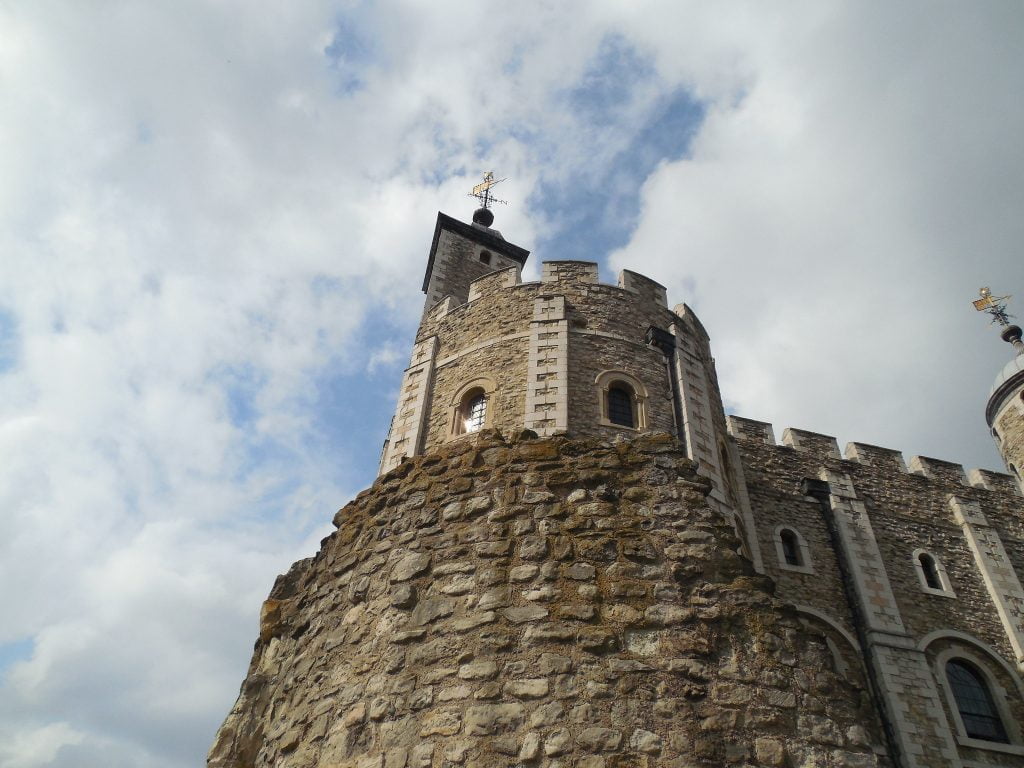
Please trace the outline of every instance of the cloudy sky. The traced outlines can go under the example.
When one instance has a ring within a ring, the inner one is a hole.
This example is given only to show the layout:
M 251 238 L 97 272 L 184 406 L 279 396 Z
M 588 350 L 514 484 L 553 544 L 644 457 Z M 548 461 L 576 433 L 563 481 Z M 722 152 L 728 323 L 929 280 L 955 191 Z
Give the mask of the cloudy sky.
M 465 194 L 486 169 L 507 177 L 495 226 L 534 257 L 597 259 L 607 279 L 626 266 L 665 282 L 671 300 L 692 305 L 711 333 L 727 406 L 742 415 L 819 432 L 1001 470 L 982 418 L 988 387 L 1010 352 L 968 303 L 982 284 L 1024 297 L 1024 98 L 1024 6 L 1018 2 L 920 3 L 453 2 L 0 0 L 0 584 L 0 767 L 183 768 L 199 765 L 242 680 L 257 631 L 258 608 L 278 572 L 315 551 L 335 509 L 371 481 L 422 301 L 419 286 L 437 210 L 468 220 L 474 205 Z

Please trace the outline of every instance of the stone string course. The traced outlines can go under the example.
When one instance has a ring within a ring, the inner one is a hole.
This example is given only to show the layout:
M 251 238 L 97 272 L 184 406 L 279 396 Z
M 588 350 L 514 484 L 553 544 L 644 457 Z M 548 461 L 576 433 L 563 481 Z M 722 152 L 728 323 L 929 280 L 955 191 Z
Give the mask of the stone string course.
M 879 725 L 858 676 L 837 672 L 823 635 L 805 629 L 794 609 L 773 596 L 773 583 L 741 557 L 731 528 L 706 500 L 710 487 L 672 437 L 662 432 L 609 442 L 596 438 L 505 439 L 491 431 L 459 439 L 403 462 L 339 512 L 319 552 L 279 578 L 262 612 L 260 633 L 246 682 L 209 755 L 210 768 L 494 768 L 518 766 L 573 768 L 768 766 L 855 768 L 888 764 L 881 754 Z

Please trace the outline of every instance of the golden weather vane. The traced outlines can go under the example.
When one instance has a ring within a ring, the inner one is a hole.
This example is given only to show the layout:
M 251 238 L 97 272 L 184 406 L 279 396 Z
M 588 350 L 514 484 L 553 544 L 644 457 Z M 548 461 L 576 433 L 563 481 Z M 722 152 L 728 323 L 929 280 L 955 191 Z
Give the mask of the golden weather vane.
M 493 187 L 508 179 L 495 179 L 493 170 L 484 173 L 482 183 L 475 185 L 472 191 L 469 195 L 475 197 L 481 201 L 482 208 L 487 209 L 494 203 L 507 204 L 507 201 L 493 198 L 490 191 Z
M 982 287 L 979 291 L 980 298 L 972 302 L 976 310 L 985 312 L 993 318 L 991 322 L 1005 327 L 1010 325 L 1010 319 L 1012 315 L 1008 314 L 1006 310 L 1007 306 L 1005 302 L 1012 296 L 993 296 L 990 287 Z

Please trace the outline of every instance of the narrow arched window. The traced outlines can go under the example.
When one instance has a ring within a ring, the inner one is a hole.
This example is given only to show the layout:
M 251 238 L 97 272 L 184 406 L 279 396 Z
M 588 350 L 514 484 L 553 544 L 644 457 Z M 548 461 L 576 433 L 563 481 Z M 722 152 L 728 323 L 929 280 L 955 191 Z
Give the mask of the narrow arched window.
M 485 422 L 487 402 L 486 396 L 481 392 L 467 399 L 463 413 L 463 428 L 464 432 L 469 433 L 479 431 L 483 426 Z
M 927 553 L 920 553 L 918 558 L 927 587 L 937 590 L 944 589 L 935 558 L 931 555 Z
M 613 424 L 631 427 L 635 426 L 633 407 L 633 391 L 625 385 L 617 382 L 608 389 L 607 398 L 607 406 L 608 420 Z
M 955 659 L 948 662 L 946 666 L 947 678 L 967 736 L 973 738 L 996 742 L 1008 743 L 1007 733 L 998 712 L 991 692 L 982 674 L 966 661 Z
M 795 532 L 789 529 L 782 529 L 779 534 L 782 547 L 785 563 L 792 566 L 802 566 L 799 543 Z

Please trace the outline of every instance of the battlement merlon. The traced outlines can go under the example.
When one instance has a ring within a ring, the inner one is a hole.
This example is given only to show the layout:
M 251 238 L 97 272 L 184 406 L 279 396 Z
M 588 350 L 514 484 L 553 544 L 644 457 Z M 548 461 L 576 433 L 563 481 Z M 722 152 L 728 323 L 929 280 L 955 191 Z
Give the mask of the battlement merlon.
M 850 461 L 855 461 L 863 465 L 882 468 L 895 469 L 899 472 L 906 474 L 908 470 L 902 452 L 898 450 L 857 442 L 851 442 L 846 445 L 844 452 L 844 458 Z
M 776 445 L 773 428 L 770 423 L 758 421 L 732 415 L 727 415 L 726 420 L 729 434 L 737 440 L 750 440 L 762 442 L 768 445 Z
M 782 444 L 793 448 L 798 451 L 817 454 L 823 458 L 836 459 L 841 458 L 836 437 L 794 428 L 786 428 L 782 435 Z

